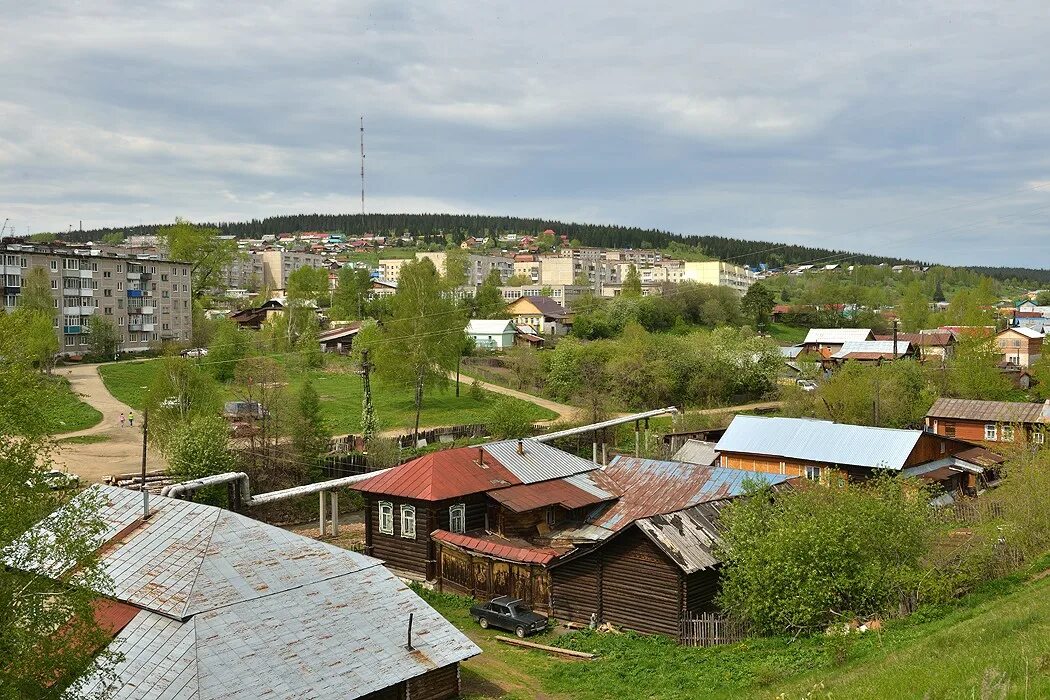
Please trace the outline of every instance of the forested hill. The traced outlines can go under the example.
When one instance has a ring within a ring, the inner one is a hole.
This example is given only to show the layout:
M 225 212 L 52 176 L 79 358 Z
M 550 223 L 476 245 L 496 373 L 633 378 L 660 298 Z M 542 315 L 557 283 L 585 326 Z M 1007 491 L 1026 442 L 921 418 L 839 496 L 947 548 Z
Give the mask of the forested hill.
M 916 262 L 895 258 L 763 241 L 750 241 L 719 236 L 675 234 L 660 230 L 608 225 L 569 223 L 551 220 L 495 216 L 439 214 L 303 214 L 287 216 L 278 216 L 244 222 L 214 222 L 206 224 L 236 236 L 257 238 L 265 234 L 279 234 L 300 231 L 341 231 L 351 236 L 370 232 L 386 235 L 408 233 L 428 238 L 447 235 L 458 242 L 469 236 L 479 238 L 510 233 L 535 235 L 549 228 L 585 245 L 601 247 L 668 248 L 675 244 L 694 248 L 708 256 L 741 264 L 756 265 L 763 262 L 775 267 L 787 264 L 838 262 L 865 264 Z M 97 240 L 106 233 L 123 230 L 127 235 L 154 232 L 156 225 L 117 228 L 107 228 L 62 234 L 61 238 L 76 241 Z

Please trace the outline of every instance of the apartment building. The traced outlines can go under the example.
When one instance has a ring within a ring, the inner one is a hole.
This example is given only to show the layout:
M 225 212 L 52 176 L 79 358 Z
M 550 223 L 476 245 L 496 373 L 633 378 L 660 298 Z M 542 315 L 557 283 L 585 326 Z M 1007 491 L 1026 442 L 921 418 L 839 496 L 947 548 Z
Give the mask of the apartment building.
M 536 297 L 541 296 L 547 296 L 562 305 L 568 307 L 578 299 L 593 292 L 590 286 L 567 285 L 525 285 L 521 286 L 505 286 L 500 288 L 501 295 L 507 302 L 512 302 L 524 296 Z
M 465 286 L 475 288 L 483 283 L 493 269 L 499 271 L 501 282 L 505 282 L 515 274 L 515 264 L 513 258 L 507 257 L 490 255 L 470 254 L 467 258 L 466 273 L 467 277 Z M 402 267 L 413 260 L 399 259 L 379 260 L 379 269 L 381 278 L 385 280 L 395 282 L 399 279 Z M 447 254 L 444 250 L 435 252 L 417 252 L 414 260 L 429 259 L 441 275 L 446 274 Z
M 263 286 L 271 290 L 285 290 L 288 277 L 294 272 L 304 267 L 319 268 L 323 266 L 324 257 L 319 254 L 279 249 L 269 249 L 248 254 L 261 262 Z
M 684 262 L 682 269 L 682 281 L 691 281 L 703 284 L 729 287 L 744 295 L 756 279 L 755 274 L 743 267 L 720 261 L 707 261 L 703 262 Z
M 242 251 L 238 252 L 234 260 L 221 272 L 220 283 L 225 289 L 244 289 L 252 291 L 258 291 L 262 288 L 265 275 L 262 257 L 255 251 Z
M 87 351 L 89 319 L 95 314 L 109 320 L 118 328 L 120 350 L 133 352 L 149 349 L 150 343 L 161 341 L 190 342 L 192 326 L 192 293 L 190 264 L 151 256 L 111 253 L 89 248 L 29 244 L 7 242 L 0 244 L 0 255 L 3 259 L 4 305 L 9 312 L 17 308 L 23 280 L 33 268 L 42 268 L 47 272 L 52 293 L 54 310 L 53 324 L 62 354 L 79 354 Z

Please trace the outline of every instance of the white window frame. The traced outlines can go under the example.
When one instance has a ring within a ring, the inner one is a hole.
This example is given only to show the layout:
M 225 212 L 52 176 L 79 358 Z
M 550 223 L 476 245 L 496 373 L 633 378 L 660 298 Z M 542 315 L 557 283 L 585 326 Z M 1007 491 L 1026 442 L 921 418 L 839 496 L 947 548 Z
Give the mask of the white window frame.
M 1011 442 L 1015 440 L 1015 433 L 1014 426 L 1010 425 L 1004 424 L 1001 429 L 1001 441 Z
M 380 501 L 378 505 L 378 512 L 379 532 L 382 534 L 393 535 L 393 504 L 390 502 Z
M 463 534 L 466 530 L 466 519 L 465 504 L 461 503 L 449 507 L 449 530 L 454 533 L 458 533 Z
M 823 474 L 821 466 L 811 465 L 806 465 L 804 468 L 804 476 L 808 481 L 820 482 Z
M 414 506 L 408 505 L 401 505 L 400 510 L 400 537 L 408 539 L 416 539 L 416 510 Z
M 997 424 L 991 423 L 986 423 L 984 426 L 984 441 L 996 441 L 998 438 L 998 428 Z
M 1035 444 L 1043 444 L 1045 439 L 1043 431 L 1039 429 L 1035 429 L 1032 433 L 1032 442 Z
M 58 270 L 58 261 L 56 260 L 50 260 L 50 268 L 53 272 Z

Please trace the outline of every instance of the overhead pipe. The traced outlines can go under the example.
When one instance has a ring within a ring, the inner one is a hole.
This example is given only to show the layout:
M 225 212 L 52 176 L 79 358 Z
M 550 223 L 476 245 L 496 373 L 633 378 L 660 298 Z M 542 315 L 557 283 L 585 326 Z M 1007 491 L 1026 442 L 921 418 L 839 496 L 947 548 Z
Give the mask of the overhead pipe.
M 389 468 L 357 475 L 299 486 L 251 496 L 249 476 L 243 472 L 229 472 L 171 485 L 165 486 L 161 492 L 162 497 L 180 498 L 205 487 L 229 483 L 237 483 L 241 504 L 245 506 L 252 506 L 275 502 L 299 496 L 307 495 L 342 488 L 389 471 Z

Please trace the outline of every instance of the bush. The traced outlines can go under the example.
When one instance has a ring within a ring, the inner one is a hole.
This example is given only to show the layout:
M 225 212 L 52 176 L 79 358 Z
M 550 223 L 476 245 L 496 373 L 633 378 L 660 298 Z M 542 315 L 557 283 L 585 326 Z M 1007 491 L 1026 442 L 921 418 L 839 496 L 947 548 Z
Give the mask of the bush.
M 500 439 L 509 439 L 526 437 L 532 434 L 532 423 L 523 403 L 508 397 L 502 397 L 493 403 L 487 414 L 486 426 L 490 435 Z

